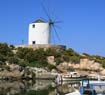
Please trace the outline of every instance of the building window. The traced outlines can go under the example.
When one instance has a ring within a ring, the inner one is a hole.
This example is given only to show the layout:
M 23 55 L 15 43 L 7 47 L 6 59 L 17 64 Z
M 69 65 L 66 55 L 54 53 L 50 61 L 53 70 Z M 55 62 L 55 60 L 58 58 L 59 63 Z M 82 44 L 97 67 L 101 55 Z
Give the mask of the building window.
M 35 41 L 32 41 L 32 44 L 35 44 Z
M 35 24 L 33 24 L 32 27 L 35 28 Z

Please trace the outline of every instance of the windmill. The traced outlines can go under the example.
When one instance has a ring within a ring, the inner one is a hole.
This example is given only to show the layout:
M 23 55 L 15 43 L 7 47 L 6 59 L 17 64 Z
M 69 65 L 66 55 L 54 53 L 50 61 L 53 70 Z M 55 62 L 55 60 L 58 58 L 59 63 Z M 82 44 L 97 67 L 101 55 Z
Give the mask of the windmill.
M 59 27 L 55 24 L 60 23 L 62 22 L 60 21 L 59 21 L 52 19 L 52 18 L 49 14 L 47 9 L 46 8 L 43 4 L 42 2 L 41 5 L 45 14 L 46 14 L 47 18 L 47 20 L 46 20 L 41 17 L 39 17 L 41 18 L 33 22 L 29 25 L 29 44 L 33 45 L 34 44 L 50 44 L 51 40 L 50 42 L 51 38 L 51 32 L 54 31 L 58 39 L 60 40 L 59 36 L 56 30 L 57 27 Z

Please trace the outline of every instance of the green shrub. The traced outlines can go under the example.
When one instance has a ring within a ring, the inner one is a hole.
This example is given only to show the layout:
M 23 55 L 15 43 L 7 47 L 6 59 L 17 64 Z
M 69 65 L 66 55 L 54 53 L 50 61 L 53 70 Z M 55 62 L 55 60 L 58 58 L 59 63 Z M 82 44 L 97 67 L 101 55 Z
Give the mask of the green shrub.
M 49 70 L 56 69 L 56 66 L 51 64 L 48 64 L 47 66 Z

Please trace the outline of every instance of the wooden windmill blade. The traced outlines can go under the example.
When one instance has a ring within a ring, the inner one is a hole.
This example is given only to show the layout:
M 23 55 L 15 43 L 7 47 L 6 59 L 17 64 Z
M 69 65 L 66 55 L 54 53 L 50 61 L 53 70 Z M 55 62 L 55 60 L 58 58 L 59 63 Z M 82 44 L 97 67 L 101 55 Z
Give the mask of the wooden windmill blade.
M 56 26 L 58 29 L 58 25 L 56 25 L 63 22 L 56 19 L 53 18 L 55 17 L 51 17 L 51 14 L 50 16 L 48 8 L 46 8 L 43 1 L 41 0 L 41 5 L 44 12 L 48 19 L 49 26 L 50 30 L 50 32 L 54 32 L 58 40 L 61 41 L 61 40 L 58 33 L 57 34 Z M 46 20 L 45 19 L 45 21 L 46 21 Z M 59 26 L 59 28 L 60 28 L 60 27 Z M 45 31 L 44 30 L 44 32 L 45 32 Z
M 47 16 L 49 22 L 51 19 L 51 18 L 48 11 L 44 5 L 43 1 L 41 1 L 41 6 L 43 10 L 44 11 L 46 16 Z
M 55 25 L 52 25 L 52 27 L 56 35 L 58 40 L 61 41 L 60 37 L 59 36 L 59 35 L 56 30 Z

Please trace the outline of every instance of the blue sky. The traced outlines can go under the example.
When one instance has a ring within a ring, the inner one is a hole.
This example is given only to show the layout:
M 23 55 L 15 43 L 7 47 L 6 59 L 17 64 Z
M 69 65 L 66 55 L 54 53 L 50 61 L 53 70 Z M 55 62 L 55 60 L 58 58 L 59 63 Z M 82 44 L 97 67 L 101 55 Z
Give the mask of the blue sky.
M 68 47 L 72 48 L 79 53 L 81 53 L 85 52 L 91 54 L 100 55 L 105 56 L 105 0 L 0 0 L 0 42 L 5 42 L 9 44 L 13 44 L 15 45 L 22 44 L 22 40 L 24 40 L 24 43 L 27 44 L 28 42 L 28 24 L 36 20 L 41 17 L 47 19 L 47 17 L 41 6 L 41 2 L 43 1 L 43 3 L 49 11 L 49 13 L 54 20 L 55 18 L 60 21 L 62 21 L 62 23 L 58 23 L 59 28 L 57 29 L 56 30 L 61 40 L 58 40 L 53 30 L 52 44 L 54 42 L 53 40 L 55 39 L 55 44 L 63 44 L 67 46 Z

